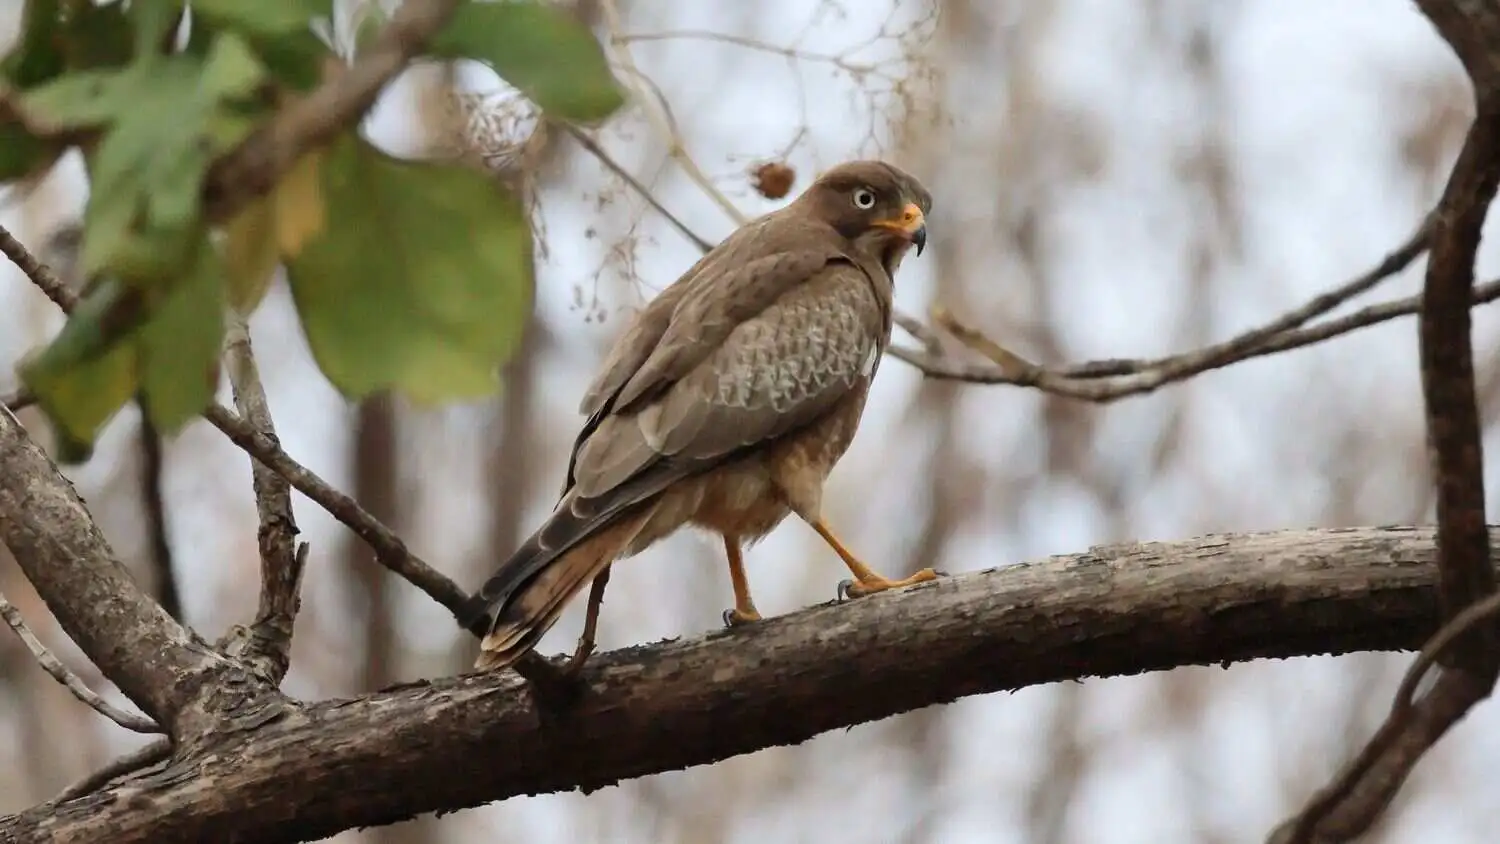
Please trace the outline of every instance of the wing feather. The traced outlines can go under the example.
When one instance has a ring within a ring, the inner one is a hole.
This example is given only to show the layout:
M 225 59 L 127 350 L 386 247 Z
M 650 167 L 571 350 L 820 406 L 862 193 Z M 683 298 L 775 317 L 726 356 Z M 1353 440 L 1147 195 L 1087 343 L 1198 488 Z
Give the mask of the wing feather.
M 674 381 L 643 407 L 606 416 L 577 452 L 574 471 L 577 494 L 584 498 L 600 497 L 663 460 L 677 467 L 680 476 L 696 472 L 739 450 L 760 445 L 814 421 L 869 374 L 868 363 L 883 342 L 881 310 L 865 271 L 845 263 L 830 263 L 755 316 L 738 323 L 693 369 Z

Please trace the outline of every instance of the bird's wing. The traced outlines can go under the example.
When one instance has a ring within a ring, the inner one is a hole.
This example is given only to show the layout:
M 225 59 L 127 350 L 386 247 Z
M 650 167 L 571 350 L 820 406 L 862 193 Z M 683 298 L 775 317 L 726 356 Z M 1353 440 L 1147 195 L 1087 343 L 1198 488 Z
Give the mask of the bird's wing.
M 871 372 L 883 345 L 883 320 L 873 281 L 865 271 L 843 260 L 827 261 L 810 273 L 796 260 L 776 257 L 763 264 L 763 273 L 780 276 L 780 281 L 746 280 L 780 290 L 779 297 L 750 317 L 733 321 L 724 331 L 694 331 L 699 315 L 679 329 L 675 320 L 659 348 L 623 390 L 637 389 L 638 399 L 618 403 L 631 410 L 606 416 L 578 450 L 574 474 L 579 497 L 600 498 L 664 461 L 680 478 L 744 449 L 761 445 L 815 420 Z M 736 303 L 704 299 L 701 323 L 712 326 L 728 322 Z M 665 348 L 675 329 L 683 338 L 722 335 L 722 339 L 690 354 Z M 678 309 L 686 314 L 689 298 Z
M 677 280 L 644 307 L 617 341 L 581 400 L 580 412 L 591 417 L 613 405 L 622 389 L 653 354 L 674 323 L 680 320 L 679 309 L 686 300 L 701 301 L 707 291 L 722 291 L 729 287 L 745 264 L 759 257 L 785 251 L 799 251 L 802 247 L 795 234 L 797 221 L 788 219 L 783 211 L 761 217 L 741 227 L 702 257 Z
M 700 363 L 723 342 L 736 325 L 760 313 L 791 287 L 804 282 L 830 262 L 844 257 L 830 231 L 809 223 L 791 207 L 756 219 L 735 231 L 639 312 L 611 350 L 600 371 L 586 391 L 580 408 L 588 417 L 575 439 L 562 494 L 573 488 L 580 451 L 608 416 L 632 412 L 646 405 Z

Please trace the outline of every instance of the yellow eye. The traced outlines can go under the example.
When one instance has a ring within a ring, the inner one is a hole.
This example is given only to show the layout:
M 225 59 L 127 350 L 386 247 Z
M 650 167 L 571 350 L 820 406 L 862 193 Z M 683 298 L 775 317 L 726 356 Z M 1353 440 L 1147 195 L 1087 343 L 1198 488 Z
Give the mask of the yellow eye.
M 862 210 L 867 210 L 874 207 L 876 200 L 874 192 L 868 188 L 864 187 L 860 187 L 855 190 L 852 195 L 853 204 L 858 208 Z

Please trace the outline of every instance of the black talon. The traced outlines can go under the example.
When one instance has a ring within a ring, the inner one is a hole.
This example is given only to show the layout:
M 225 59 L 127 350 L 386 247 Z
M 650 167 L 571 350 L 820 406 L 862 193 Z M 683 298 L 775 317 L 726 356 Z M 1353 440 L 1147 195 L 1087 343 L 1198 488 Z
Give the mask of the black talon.
M 853 580 L 847 578 L 840 581 L 837 585 L 837 595 L 839 601 L 845 601 L 853 598 L 849 591 L 853 584 Z
M 734 609 L 725 609 L 721 616 L 725 629 L 733 629 L 736 625 L 734 618 Z

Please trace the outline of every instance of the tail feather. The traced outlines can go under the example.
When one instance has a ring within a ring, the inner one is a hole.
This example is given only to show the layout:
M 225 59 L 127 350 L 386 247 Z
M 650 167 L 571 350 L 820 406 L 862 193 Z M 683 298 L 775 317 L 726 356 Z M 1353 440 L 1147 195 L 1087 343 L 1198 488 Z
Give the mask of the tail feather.
M 509 666 L 532 648 L 555 623 L 566 605 L 586 585 L 622 554 L 636 537 L 655 510 L 651 505 L 628 510 L 591 535 L 578 541 L 550 560 L 536 559 L 556 553 L 546 547 L 549 543 L 536 541 L 548 530 L 546 524 L 504 568 L 534 569 L 534 573 L 518 584 L 503 598 L 481 643 L 481 652 L 475 663 L 475 669 L 485 670 Z

